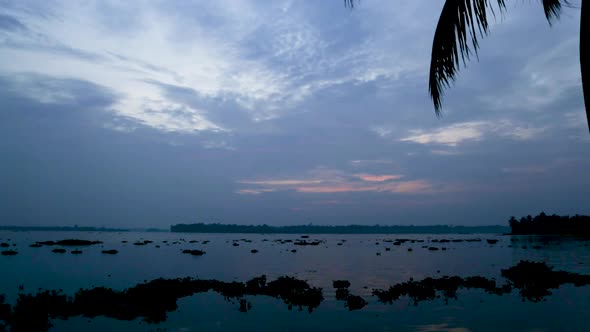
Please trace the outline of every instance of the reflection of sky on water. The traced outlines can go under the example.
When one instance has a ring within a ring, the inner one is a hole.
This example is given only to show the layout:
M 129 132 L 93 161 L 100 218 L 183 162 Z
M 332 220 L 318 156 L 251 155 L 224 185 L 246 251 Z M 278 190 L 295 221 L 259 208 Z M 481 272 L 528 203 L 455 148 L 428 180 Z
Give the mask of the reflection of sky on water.
M 227 303 L 217 294 L 202 294 L 179 300 L 180 312 L 171 314 L 165 325 L 173 328 L 168 331 L 231 330 L 237 328 L 254 331 L 258 323 L 255 318 L 273 320 L 259 331 L 294 331 L 283 327 L 288 323 L 304 331 L 334 322 L 341 332 L 361 329 L 387 331 L 389 327 L 396 331 L 497 331 L 490 326 L 509 328 L 516 331 L 529 331 L 548 325 L 547 331 L 558 330 L 559 324 L 551 318 L 555 315 L 579 327 L 589 327 L 583 318 L 590 314 L 588 303 L 590 288 L 561 287 L 543 303 L 522 303 L 517 294 L 500 297 L 489 296 L 480 291 L 459 291 L 459 300 L 425 302 L 415 306 L 404 297 L 390 305 L 379 304 L 371 294 L 372 288 L 386 288 L 390 285 L 408 280 L 447 275 L 496 277 L 501 284 L 500 270 L 513 265 L 522 259 L 544 261 L 558 269 L 590 274 L 590 249 L 584 241 L 555 242 L 540 238 L 520 237 L 513 241 L 507 236 L 485 235 L 310 235 L 309 239 L 326 241 L 318 246 L 296 246 L 291 243 L 281 244 L 273 241 L 279 239 L 298 239 L 297 235 L 195 234 L 149 233 L 0 232 L 0 239 L 17 243 L 18 256 L 0 258 L 0 293 L 7 293 L 9 301 L 13 302 L 18 285 L 24 285 L 26 291 L 34 291 L 38 288 L 62 289 L 69 294 L 80 288 L 106 286 L 120 289 L 160 277 L 171 278 L 187 276 L 228 281 L 243 281 L 265 273 L 270 280 L 285 274 L 308 280 L 311 285 L 323 288 L 326 299 L 312 315 L 289 312 L 282 301 L 258 296 L 251 299 L 254 309 L 245 315 L 238 312 L 235 304 Z M 66 238 L 79 238 L 104 241 L 102 245 L 82 248 L 83 255 L 53 254 L 50 247 L 28 248 L 29 243 L 44 240 L 57 240 Z M 352 282 L 351 293 L 365 297 L 370 304 L 361 311 L 348 312 L 343 303 L 335 301 L 332 280 L 346 279 Z M 131 331 L 146 331 L 145 326 L 117 322 L 100 318 L 90 325 L 98 331 L 108 329 L 111 325 Z M 437 243 L 432 239 L 457 239 L 461 238 L 481 238 L 483 242 Z M 423 243 L 405 243 L 399 246 L 382 240 L 397 238 L 424 239 Z M 198 257 L 182 254 L 180 249 L 203 249 L 207 255 Z M 540 325 L 523 322 L 520 317 L 533 315 L 542 320 Z M 64 323 L 64 330 L 76 331 L 77 319 Z M 99 252 L 105 249 L 118 249 L 120 254 L 106 256 Z M 144 246 L 134 246 L 133 241 L 148 239 L 155 242 Z M 446 251 L 429 251 L 421 246 L 447 247 Z M 493 246 L 485 242 L 489 238 L 499 238 L 499 242 Z M 233 240 L 248 239 L 253 242 L 238 241 L 239 246 L 232 246 Z M 211 240 L 208 244 L 188 242 L 192 240 Z M 493 324 L 489 325 L 492 311 L 494 318 Z M 186 242 L 172 244 L 181 238 Z M 192 329 L 197 322 L 200 329 Z M 336 244 L 346 239 L 341 247 Z M 260 251 L 251 255 L 251 249 Z M 543 249 L 533 249 L 540 244 Z

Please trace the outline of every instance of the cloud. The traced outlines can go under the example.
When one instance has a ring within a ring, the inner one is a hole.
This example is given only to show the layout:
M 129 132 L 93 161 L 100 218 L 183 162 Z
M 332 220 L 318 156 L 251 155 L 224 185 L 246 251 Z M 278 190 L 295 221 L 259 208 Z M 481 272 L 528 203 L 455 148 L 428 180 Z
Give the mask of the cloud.
M 240 128 L 226 128 L 221 118 L 214 122 L 208 110 L 170 97 L 163 88 L 149 83 L 155 81 L 192 90 L 204 97 L 225 101 L 230 100 L 254 122 L 268 121 L 296 111 L 307 100 L 319 91 L 348 82 L 370 82 L 382 77 L 395 77 L 403 73 L 415 71 L 419 62 L 386 53 L 387 40 L 372 37 L 361 47 L 353 43 L 346 43 L 347 36 L 323 29 L 322 25 L 310 19 L 308 13 L 317 11 L 317 7 L 304 4 L 293 6 L 288 2 L 272 4 L 249 1 L 230 1 L 202 2 L 198 4 L 179 2 L 171 4 L 129 2 L 117 4 L 92 1 L 83 5 L 69 1 L 58 1 L 49 6 L 39 3 L 31 3 L 21 6 L 6 6 L 0 20 L 4 34 L 0 42 L 0 73 L 11 75 L 27 72 L 58 78 L 79 79 L 112 89 L 121 97 L 112 110 L 115 114 L 165 132 L 193 133 L 224 130 L 229 133 Z M 342 9 L 343 15 L 338 24 L 347 23 L 346 10 L 337 4 L 322 10 Z M 361 29 L 380 30 L 369 26 Z M 367 11 L 369 17 L 378 14 Z
M 240 183 L 245 184 L 259 185 L 266 186 L 264 185 L 271 186 L 297 186 L 302 185 L 319 184 L 323 182 L 322 180 L 267 180 L 249 181 L 245 180 L 247 181 L 240 181 Z
M 374 159 L 370 160 L 352 160 L 351 159 L 350 164 L 355 167 L 363 167 L 371 165 L 383 165 L 392 164 L 394 163 L 390 160 L 384 159 Z
M 238 194 L 259 194 L 268 192 L 283 191 L 292 191 L 305 194 L 336 193 L 373 192 L 398 193 L 403 194 L 430 193 L 435 191 L 434 187 L 429 181 L 420 179 L 416 180 L 399 181 L 404 175 L 385 175 L 355 174 L 333 169 L 321 168 L 317 168 L 308 172 L 303 176 L 298 178 L 280 179 L 269 178 L 262 180 L 242 180 L 237 182 L 241 185 L 249 185 L 254 187 L 239 190 Z
M 453 147 L 468 142 L 475 142 L 483 140 L 487 136 L 496 136 L 503 137 L 515 140 L 531 140 L 536 138 L 545 132 L 547 128 L 540 128 L 518 125 L 509 120 L 494 120 L 490 121 L 479 121 L 458 123 L 434 130 L 415 129 L 410 131 L 410 135 L 399 139 L 401 142 L 411 142 L 419 144 L 428 145 L 435 144 Z
M 362 174 L 355 175 L 359 178 L 364 181 L 371 182 L 382 182 L 399 179 L 403 177 L 402 175 L 382 175 Z
M 14 17 L 8 15 L 4 15 L 0 14 L 0 30 L 4 30 L 11 31 L 19 30 L 23 31 L 27 30 L 26 26 L 17 19 Z

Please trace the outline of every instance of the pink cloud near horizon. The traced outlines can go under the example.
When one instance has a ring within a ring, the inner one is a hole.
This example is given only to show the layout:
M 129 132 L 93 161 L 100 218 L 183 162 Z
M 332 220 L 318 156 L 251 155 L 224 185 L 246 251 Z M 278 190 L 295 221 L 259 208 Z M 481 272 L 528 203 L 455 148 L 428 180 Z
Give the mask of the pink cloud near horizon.
M 357 177 L 362 180 L 368 182 L 383 182 L 393 180 L 397 180 L 403 177 L 403 175 L 388 174 L 382 175 L 376 175 L 361 173 L 363 174 L 356 174 Z

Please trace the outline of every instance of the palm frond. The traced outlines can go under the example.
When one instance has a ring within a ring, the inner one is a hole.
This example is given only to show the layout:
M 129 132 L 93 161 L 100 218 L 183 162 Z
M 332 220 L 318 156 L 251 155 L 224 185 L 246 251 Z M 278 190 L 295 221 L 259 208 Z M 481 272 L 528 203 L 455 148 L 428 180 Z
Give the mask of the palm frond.
M 566 0 L 542 0 L 542 3 L 545 15 L 550 25 L 553 21 L 555 19 L 559 19 L 562 6 L 570 6 L 569 2 Z
M 429 91 L 434 104 L 436 114 L 440 115 L 442 101 L 443 89 L 449 86 L 456 76 L 461 60 L 465 66 L 466 61 L 473 55 L 477 56 L 477 50 L 479 46 L 478 37 L 487 34 L 489 28 L 488 13 L 495 15 L 493 1 L 501 12 L 505 10 L 505 0 L 446 0 L 441 13 L 436 29 L 433 41 L 429 80 Z
M 590 41 L 590 3 L 586 2 L 586 5 L 582 0 L 580 27 L 580 60 L 582 84 L 587 120 L 590 132 Z
M 344 3 L 345 7 L 349 8 L 353 8 L 355 7 L 355 3 L 360 2 L 360 0 L 344 0 Z

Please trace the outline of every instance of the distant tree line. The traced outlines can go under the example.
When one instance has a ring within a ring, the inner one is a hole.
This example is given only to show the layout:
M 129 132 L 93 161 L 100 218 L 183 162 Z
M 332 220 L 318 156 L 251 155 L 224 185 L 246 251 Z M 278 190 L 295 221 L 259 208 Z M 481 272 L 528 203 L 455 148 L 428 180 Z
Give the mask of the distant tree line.
M 548 215 L 542 212 L 540 214 L 534 217 L 529 215 L 518 220 L 513 216 L 509 219 L 509 225 L 511 229 L 511 234 L 516 235 L 534 234 L 543 235 L 571 235 L 590 236 L 590 216 L 579 215 L 569 216 Z
M 170 226 L 171 232 L 200 233 L 245 233 L 268 234 L 408 234 L 417 233 L 428 234 L 432 233 L 439 234 L 466 233 L 503 233 L 507 231 L 507 228 L 503 226 L 455 226 L 445 225 L 423 226 L 394 226 L 372 225 L 352 225 L 340 226 L 308 225 L 279 226 L 261 225 L 243 225 L 212 223 L 208 224 L 204 223 L 196 223 L 194 224 L 178 224 Z
M 74 231 L 83 232 L 87 231 L 110 232 L 126 232 L 130 229 L 108 228 L 103 227 L 81 226 L 82 227 L 74 226 L 9 226 L 11 225 L 4 226 L 0 225 L 0 230 L 11 231 Z

